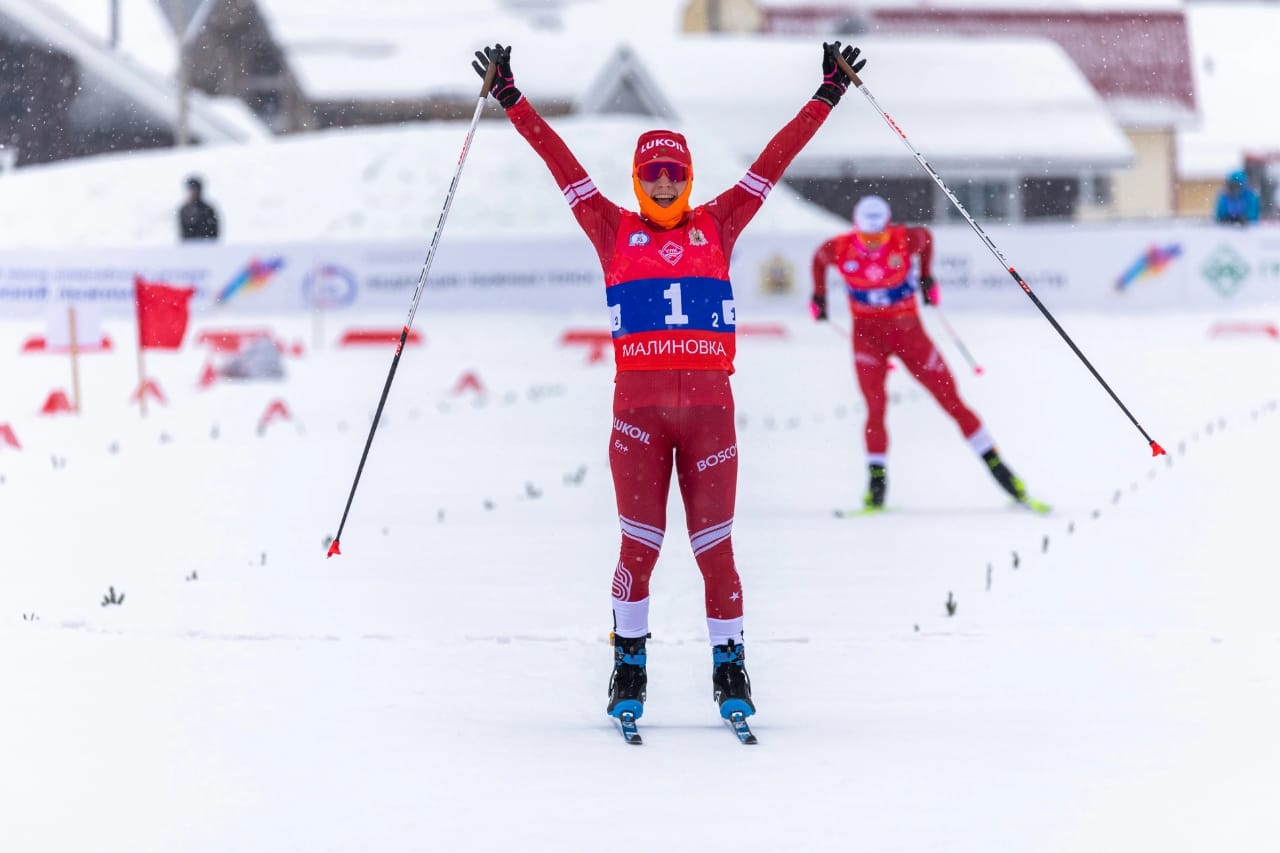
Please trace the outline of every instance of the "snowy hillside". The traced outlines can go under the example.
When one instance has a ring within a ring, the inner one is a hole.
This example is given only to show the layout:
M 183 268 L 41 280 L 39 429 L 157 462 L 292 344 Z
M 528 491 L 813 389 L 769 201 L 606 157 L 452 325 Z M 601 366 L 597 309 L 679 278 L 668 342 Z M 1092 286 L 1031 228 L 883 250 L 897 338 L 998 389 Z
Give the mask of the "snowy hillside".
M 281 138 L 277 141 L 105 157 L 24 169 L 0 177 L 0 249 L 102 246 L 160 246 L 177 244 L 176 208 L 185 198 L 184 180 L 189 173 L 203 175 L 207 194 L 223 220 L 223 243 L 431 239 L 469 124 L 440 122 L 400 127 L 336 131 Z M 477 131 L 448 224 L 450 236 L 485 236 L 514 232 L 536 235 L 579 235 L 580 231 L 545 165 L 504 119 L 483 122 Z M 640 118 L 564 118 L 552 121 L 605 194 L 620 205 L 635 207 L 629 169 L 636 138 L 655 123 Z M 839 229 L 847 222 L 807 203 L 785 187 L 777 187 L 752 223 L 753 230 L 781 233 Z M 697 162 L 693 203 L 705 202 L 737 182 L 750 166 L 711 138 L 691 134 L 688 140 Z M 760 128 L 758 143 L 762 149 L 778 128 Z M 56 199 L 77 199 L 76 205 L 54 204 Z

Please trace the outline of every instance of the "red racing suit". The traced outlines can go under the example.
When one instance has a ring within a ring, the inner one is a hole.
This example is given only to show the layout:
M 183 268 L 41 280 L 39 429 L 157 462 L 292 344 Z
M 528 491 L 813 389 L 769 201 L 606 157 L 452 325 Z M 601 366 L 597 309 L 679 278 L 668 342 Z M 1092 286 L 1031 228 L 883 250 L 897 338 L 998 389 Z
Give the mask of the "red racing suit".
M 690 211 L 678 225 L 667 230 L 605 199 L 563 141 L 524 98 L 506 112 L 509 119 L 549 167 L 578 222 L 594 246 L 602 265 L 617 367 L 609 454 L 622 535 L 619 559 L 612 583 L 617 635 L 631 637 L 646 633 L 649 582 L 665 533 L 667 499 L 673 467 L 680 486 L 691 545 L 704 580 L 706 611 L 713 644 L 741 639 L 742 591 L 733 556 L 731 536 L 736 495 L 737 453 L 734 405 L 729 380 L 734 365 L 736 316 L 728 263 L 735 243 L 785 169 L 825 120 L 831 108 L 820 100 L 811 100 L 772 139 L 738 184 Z
M 926 228 L 891 225 L 884 243 L 872 249 L 856 231 L 839 235 L 823 243 L 812 257 L 813 295 L 825 298 L 827 267 L 834 266 L 845 282 L 853 321 L 853 350 L 856 375 L 868 409 L 864 436 L 869 460 L 883 463 L 889 447 L 885 418 L 887 400 L 885 387 L 889 357 L 894 354 L 955 421 L 963 434 L 972 443 L 982 427 L 980 419 L 961 401 L 953 376 L 921 324 L 916 295 L 920 278 L 931 276 L 932 236 Z M 918 268 L 913 268 L 912 258 L 918 259 Z

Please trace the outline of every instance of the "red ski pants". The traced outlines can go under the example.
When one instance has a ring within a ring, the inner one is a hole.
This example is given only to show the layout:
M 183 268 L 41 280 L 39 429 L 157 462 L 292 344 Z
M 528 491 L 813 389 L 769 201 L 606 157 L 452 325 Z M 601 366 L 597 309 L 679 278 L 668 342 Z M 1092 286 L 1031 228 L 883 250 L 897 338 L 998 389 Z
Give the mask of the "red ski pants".
M 741 582 L 734 563 L 731 538 L 738 468 L 734 406 L 727 373 L 720 371 L 663 371 L 624 371 L 617 376 L 609 454 L 622 535 L 619 560 L 613 579 L 613 596 L 624 601 L 639 601 L 649 596 L 649 583 L 665 534 L 667 501 L 673 469 L 676 475 L 684 505 L 689 539 L 704 582 L 707 617 L 728 620 L 743 616 Z
M 907 369 L 955 421 L 966 438 L 981 428 L 981 421 L 960 399 L 953 376 L 931 340 L 924 330 L 917 312 L 885 316 L 858 316 L 854 323 L 854 360 L 857 379 L 868 409 L 865 431 L 866 450 L 868 454 L 885 454 L 888 448 L 888 437 L 885 421 L 887 397 L 885 388 L 889 355 L 896 355 Z

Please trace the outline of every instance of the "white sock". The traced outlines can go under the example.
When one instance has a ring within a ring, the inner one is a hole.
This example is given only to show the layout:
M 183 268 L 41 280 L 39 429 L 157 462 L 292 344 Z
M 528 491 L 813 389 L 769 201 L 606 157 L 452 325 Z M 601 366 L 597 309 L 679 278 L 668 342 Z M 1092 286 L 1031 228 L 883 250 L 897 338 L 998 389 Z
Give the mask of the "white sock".
M 984 425 L 965 438 L 977 456 L 981 456 L 994 447 L 994 443 Z
M 647 636 L 649 632 L 649 596 L 633 602 L 624 601 L 617 598 L 612 598 L 612 604 L 615 624 L 614 632 L 617 636 L 627 638 L 635 638 Z
M 711 645 L 721 645 L 729 643 L 741 644 L 743 640 L 743 616 L 731 619 L 718 619 L 707 617 L 707 623 Z

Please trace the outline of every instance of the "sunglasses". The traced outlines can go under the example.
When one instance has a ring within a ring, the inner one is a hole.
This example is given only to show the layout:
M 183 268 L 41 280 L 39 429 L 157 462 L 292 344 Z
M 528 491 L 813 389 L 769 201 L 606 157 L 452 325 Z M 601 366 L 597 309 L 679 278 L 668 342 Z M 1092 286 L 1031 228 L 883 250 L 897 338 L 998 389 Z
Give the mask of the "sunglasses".
M 637 166 L 637 175 L 639 180 L 649 183 L 658 181 L 662 173 L 666 172 L 670 180 L 674 182 L 688 181 L 688 167 L 679 163 L 667 161 L 650 161 Z

